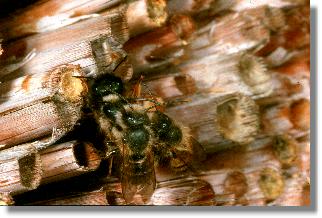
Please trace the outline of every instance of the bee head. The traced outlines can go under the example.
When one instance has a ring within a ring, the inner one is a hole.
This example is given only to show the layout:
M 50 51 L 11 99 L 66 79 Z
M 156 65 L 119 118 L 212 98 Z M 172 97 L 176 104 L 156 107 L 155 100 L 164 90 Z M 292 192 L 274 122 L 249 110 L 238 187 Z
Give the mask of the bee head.
M 93 90 L 94 95 L 99 96 L 105 96 L 111 94 L 122 94 L 124 87 L 121 79 L 115 76 L 108 74 L 101 78 L 96 81 L 93 86 Z

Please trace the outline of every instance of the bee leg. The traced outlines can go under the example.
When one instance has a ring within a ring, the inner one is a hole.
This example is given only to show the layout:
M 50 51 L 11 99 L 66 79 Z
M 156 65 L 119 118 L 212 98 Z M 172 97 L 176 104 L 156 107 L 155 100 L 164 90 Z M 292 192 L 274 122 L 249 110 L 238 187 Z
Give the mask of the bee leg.
M 105 159 L 111 158 L 116 154 L 116 150 L 114 150 L 106 152 L 105 158 L 107 158 Z
M 112 174 L 112 170 L 114 158 L 114 156 L 117 152 L 116 148 L 114 148 L 111 150 L 106 152 L 105 159 L 109 159 L 108 175 L 111 176 Z
M 170 107 L 180 105 L 180 104 L 189 102 L 189 100 L 181 99 L 174 99 L 176 100 L 167 101 L 165 104 L 166 107 Z
M 109 161 L 109 165 L 108 174 L 110 177 L 112 173 L 113 159 L 115 157 L 112 156 Z
M 126 97 L 130 98 L 134 98 L 135 99 L 141 96 L 141 89 L 142 91 L 141 85 L 144 78 L 142 74 L 140 77 L 135 83 L 131 89 L 132 89 L 132 92 Z

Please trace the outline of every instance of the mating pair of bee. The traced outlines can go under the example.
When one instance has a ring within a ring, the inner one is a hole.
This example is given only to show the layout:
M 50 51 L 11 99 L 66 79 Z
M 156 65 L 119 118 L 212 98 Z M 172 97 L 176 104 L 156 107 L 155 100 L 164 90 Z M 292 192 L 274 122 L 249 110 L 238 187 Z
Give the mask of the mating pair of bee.
M 128 203 L 132 203 L 138 200 L 144 203 L 148 202 L 154 191 L 156 185 L 155 166 L 166 165 L 176 171 L 184 171 L 188 166 L 192 159 L 192 146 L 191 139 L 188 128 L 184 127 L 159 110 L 160 103 L 151 98 L 140 98 L 140 96 L 135 96 L 130 98 L 123 95 L 125 87 L 121 79 L 113 75 L 109 74 L 95 80 L 91 87 L 92 105 L 94 105 L 94 116 L 100 127 L 110 154 L 116 151 L 119 153 L 122 161 L 120 168 L 122 190 L 124 199 Z M 152 102 L 153 106 L 146 107 L 142 102 Z

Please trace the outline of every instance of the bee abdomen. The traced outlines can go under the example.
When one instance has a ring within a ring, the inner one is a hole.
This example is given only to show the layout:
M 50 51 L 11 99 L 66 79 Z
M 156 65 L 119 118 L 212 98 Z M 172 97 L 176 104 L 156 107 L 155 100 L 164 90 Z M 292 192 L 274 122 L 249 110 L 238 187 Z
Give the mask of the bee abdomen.
M 167 141 L 169 143 L 167 144 L 174 145 L 179 144 L 182 140 L 182 132 L 180 128 L 176 126 L 172 125 L 170 129 L 165 133 L 167 134 L 162 135 L 161 138 L 163 141 Z
M 143 175 L 150 172 L 151 171 L 150 168 L 152 167 L 147 165 L 149 164 L 145 161 L 141 162 L 137 162 L 133 164 L 132 164 L 131 168 L 132 168 L 134 174 L 137 175 Z
M 148 145 L 149 143 L 150 135 L 148 131 L 145 127 L 141 126 L 140 127 L 134 128 L 129 129 L 126 133 L 125 138 L 126 141 L 129 146 L 130 150 L 134 153 L 139 153 L 143 152 Z
M 131 176 L 131 179 L 135 184 L 144 183 L 147 175 L 151 174 L 154 169 L 153 166 L 151 167 L 150 163 L 148 160 L 146 155 L 144 154 L 135 154 L 130 157 L 131 160 L 133 160 L 129 162 L 130 166 Z
M 170 118 L 166 115 L 165 114 L 160 112 L 157 112 L 153 115 L 152 120 L 152 128 L 160 140 L 164 142 L 168 145 L 173 146 L 178 144 L 182 141 L 183 133 L 182 135 L 182 130 L 172 122 L 171 118 Z

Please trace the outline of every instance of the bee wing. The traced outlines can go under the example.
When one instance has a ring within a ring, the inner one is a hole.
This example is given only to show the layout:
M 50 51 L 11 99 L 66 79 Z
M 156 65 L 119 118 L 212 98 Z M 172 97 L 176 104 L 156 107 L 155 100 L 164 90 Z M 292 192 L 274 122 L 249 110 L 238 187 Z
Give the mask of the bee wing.
M 130 159 L 130 151 L 125 143 L 123 146 L 123 158 L 121 178 L 122 190 L 124 199 L 127 203 L 138 204 L 146 204 L 150 199 L 154 192 L 156 185 L 156 180 L 154 168 L 154 162 L 152 152 L 148 150 L 144 152 L 145 157 L 138 161 L 134 161 Z
M 184 172 L 192 174 L 195 174 L 201 171 L 202 171 L 203 166 L 202 162 L 206 159 L 206 155 L 205 151 L 200 143 L 195 139 L 191 136 L 186 136 L 189 138 L 179 145 L 171 147 L 170 150 L 173 156 L 171 160 L 170 161 L 171 168 L 177 171 L 178 172 Z
M 193 162 L 201 162 L 206 160 L 207 156 L 207 154 L 204 148 L 200 143 L 200 142 L 195 139 L 195 138 L 191 136 L 191 140 L 193 152 Z

